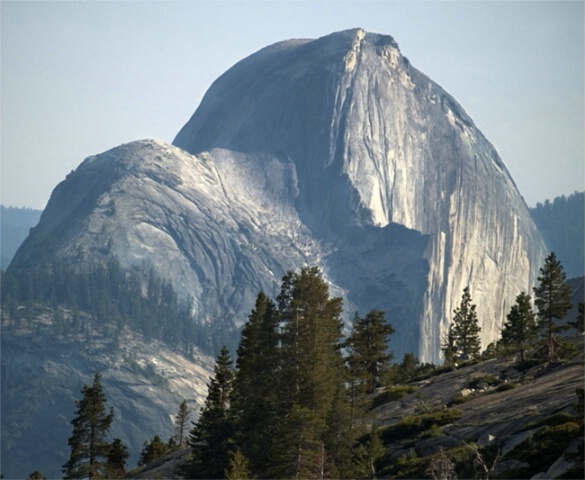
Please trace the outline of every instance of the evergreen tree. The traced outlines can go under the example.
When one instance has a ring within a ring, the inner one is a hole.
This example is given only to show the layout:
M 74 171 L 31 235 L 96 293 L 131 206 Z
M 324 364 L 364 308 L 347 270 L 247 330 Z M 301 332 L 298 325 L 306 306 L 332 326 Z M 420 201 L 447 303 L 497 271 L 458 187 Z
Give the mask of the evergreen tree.
M 105 441 L 114 417 L 113 409 L 107 410 L 107 400 L 101 382 L 101 375 L 96 372 L 92 386 L 85 385 L 82 390 L 83 398 L 76 402 L 78 409 L 75 417 L 72 421 L 73 433 L 68 442 L 71 449 L 71 454 L 69 460 L 63 467 L 64 479 L 86 478 L 93 479 L 103 477 L 107 457 L 111 446 Z
M 557 357 L 557 346 L 560 344 L 556 334 L 569 327 L 566 325 L 560 325 L 557 322 L 565 317 L 572 306 L 570 300 L 571 289 L 566 282 L 566 277 L 561 264 L 557 259 L 555 253 L 551 252 L 545 260 L 544 266 L 540 268 L 539 285 L 534 287 L 535 299 L 535 303 L 538 313 L 538 325 L 541 336 L 545 338 L 546 344 L 546 348 L 548 360 L 555 361 Z
M 223 347 L 216 361 L 214 369 L 214 375 L 208 386 L 208 396 L 197 423 L 191 431 L 188 444 L 192 447 L 192 460 L 187 464 L 185 473 L 188 478 L 204 478 L 208 479 L 223 478 L 225 472 L 229 467 L 229 462 L 232 454 L 233 440 L 233 423 L 230 413 L 230 406 L 234 375 L 231 357 L 227 348 Z
M 241 450 L 237 449 L 230 460 L 230 464 L 229 468 L 225 473 L 225 477 L 229 480 L 248 480 L 250 477 L 250 472 L 248 459 L 242 454 Z
M 167 444 L 167 448 L 169 452 L 173 452 L 178 450 L 179 448 L 174 436 L 171 436 L 168 441 Z
M 451 365 L 455 363 L 457 350 L 456 349 L 455 340 L 455 336 L 453 328 L 453 324 L 450 324 L 448 331 L 443 340 L 441 347 L 441 351 L 443 356 L 444 362 L 447 365 Z
M 515 305 L 512 306 L 503 325 L 501 343 L 503 346 L 512 348 L 520 352 L 522 361 L 525 361 L 525 352 L 533 344 L 537 337 L 538 329 L 531 303 L 530 297 L 524 291 L 517 296 Z
M 40 472 L 38 470 L 34 472 L 30 474 L 29 473 L 28 479 L 31 480 L 47 480 L 45 476 Z
M 345 442 L 351 442 L 350 436 L 339 433 L 344 429 L 327 428 L 331 418 L 343 419 L 346 414 L 347 398 L 344 391 L 345 373 L 344 360 L 341 354 L 342 302 L 340 298 L 330 298 L 328 288 L 317 268 L 305 267 L 299 273 L 289 272 L 285 275 L 278 300 L 279 314 L 282 327 L 282 338 L 281 342 L 283 407 L 288 422 L 281 422 L 278 435 L 279 440 L 274 447 L 279 449 L 274 458 L 281 458 L 289 467 L 281 469 L 278 475 L 289 475 L 290 470 L 300 475 L 308 471 L 308 463 L 314 467 L 314 461 L 323 463 L 320 468 L 332 475 L 344 474 L 335 463 L 341 449 L 340 435 Z M 351 427 L 349 419 L 344 425 L 348 434 Z M 298 418 L 298 425 L 292 426 L 290 418 Z M 314 452 L 318 458 L 309 461 Z
M 418 358 L 411 352 L 409 352 L 404 354 L 402 362 L 398 365 L 398 381 L 405 383 L 417 374 L 420 363 Z
M 394 328 L 386 322 L 384 312 L 379 310 L 372 310 L 362 319 L 356 312 L 351 334 L 344 344 L 349 348 L 348 362 L 354 378 L 358 378 L 366 394 L 370 394 L 381 385 L 381 379 L 383 372 L 389 368 L 393 355 L 388 348 L 390 336 L 395 332 Z
M 346 386 L 349 375 L 344 368 L 339 374 L 344 383 L 338 383 L 329 414 L 325 420 L 326 424 L 325 439 L 326 455 L 324 459 L 329 461 L 330 465 L 328 469 L 331 478 L 353 478 L 353 472 L 352 458 L 354 445 L 361 434 L 365 421 L 358 425 L 352 416 L 350 400 Z
M 281 321 L 285 324 L 282 341 L 284 375 L 288 390 L 287 398 L 291 405 L 297 403 L 301 406 L 317 411 L 321 418 L 325 417 L 335 390 L 335 384 L 338 380 L 337 371 L 343 363 L 340 351 L 340 339 L 343 325 L 341 320 L 342 302 L 341 298 L 330 298 L 328 288 L 317 267 L 305 267 L 298 273 L 288 272 L 283 281 L 283 286 L 278 298 Z
M 282 416 L 281 389 L 279 385 L 280 377 L 280 360 L 278 327 L 279 317 L 274 303 L 261 292 L 257 298 L 255 307 L 242 331 L 238 352 L 231 408 L 231 414 L 234 419 L 237 432 L 235 440 L 241 452 L 249 462 L 249 467 L 252 474 L 261 476 L 271 464 L 271 451 L 276 428 Z
M 122 443 L 121 439 L 117 438 L 112 442 L 107 458 L 107 466 L 106 468 L 107 478 L 112 479 L 122 479 L 126 477 L 126 462 L 129 456 L 128 448 Z
M 175 436 L 176 448 L 180 449 L 183 446 L 187 431 L 190 414 L 190 410 L 185 399 L 184 398 L 179 407 L 179 410 L 175 418 Z
M 355 473 L 354 478 L 363 478 L 365 479 L 376 478 L 377 469 L 376 468 L 376 462 L 381 459 L 386 452 L 378 431 L 374 422 L 372 422 L 371 431 L 363 437 L 356 450 L 354 457 Z
M 461 356 L 474 358 L 478 358 L 480 354 L 480 350 L 481 346 L 479 334 L 481 330 L 479 326 L 476 310 L 476 305 L 472 304 L 471 296 L 469 291 L 469 287 L 465 287 L 463 293 L 460 305 L 454 312 L 453 327 L 453 331 L 455 346 L 457 353 Z
M 168 445 L 161 439 L 159 435 L 155 435 L 150 442 L 146 441 L 144 442 L 143 446 L 138 463 L 138 466 L 143 466 L 148 464 L 152 462 L 157 459 L 162 457 L 168 453 Z
M 287 415 L 282 421 L 281 430 L 275 440 L 274 461 L 269 477 L 276 478 L 297 478 L 301 479 L 320 478 L 331 478 L 323 474 L 329 467 L 322 438 L 326 428 L 325 423 L 314 410 L 295 404 Z

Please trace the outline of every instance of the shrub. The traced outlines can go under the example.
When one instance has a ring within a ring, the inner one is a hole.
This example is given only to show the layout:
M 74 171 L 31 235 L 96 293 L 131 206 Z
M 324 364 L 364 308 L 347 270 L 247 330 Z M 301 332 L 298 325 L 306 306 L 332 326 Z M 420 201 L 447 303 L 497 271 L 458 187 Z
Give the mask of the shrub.
M 386 443 L 393 441 L 414 438 L 420 434 L 430 429 L 435 425 L 440 427 L 441 426 L 449 424 L 463 416 L 463 411 L 456 409 L 448 409 L 435 412 L 406 417 L 396 424 L 388 427 L 381 432 L 381 438 Z
M 470 400 L 474 396 L 470 395 L 465 395 L 467 396 L 462 395 L 458 395 L 458 396 L 452 399 L 448 404 L 449 407 L 462 404 Z
M 499 378 L 493 375 L 487 374 L 473 379 L 467 384 L 467 388 L 473 389 L 477 388 L 480 383 L 484 382 L 490 386 L 498 382 Z
M 551 426 L 546 426 L 539 431 L 530 439 L 519 445 L 508 453 L 507 457 L 526 462 L 530 465 L 530 470 L 527 474 L 532 475 L 548 469 L 552 463 L 558 459 L 572 442 L 574 440 L 580 436 L 582 431 L 578 423 L 571 421 L 559 425 Z
M 518 386 L 516 383 L 512 382 L 508 382 L 500 385 L 496 388 L 496 392 L 502 392 L 511 390 L 517 387 Z
M 419 374 L 409 380 L 412 382 L 416 382 L 426 380 L 430 378 L 454 371 L 456 367 L 453 365 L 445 365 L 441 367 L 437 367 L 432 364 L 424 364 L 429 366 L 423 369 L 421 369 Z
M 415 455 L 405 455 L 400 457 L 395 461 L 386 461 L 380 470 L 380 475 L 384 478 L 408 479 L 419 478 L 423 478 L 430 462 L 429 457 L 420 458 Z
M 521 373 L 526 371 L 541 364 L 541 360 L 537 359 L 528 359 L 522 362 L 518 362 L 515 366 L 515 369 L 519 372 Z
M 389 402 L 398 400 L 411 393 L 417 391 L 420 387 L 409 385 L 403 385 L 399 386 L 393 387 L 381 393 L 372 399 L 372 409 Z
M 430 438 L 434 438 L 438 437 L 442 435 L 442 430 L 440 426 L 435 423 L 431 425 L 431 426 L 423 435 L 426 437 Z
M 522 429 L 523 431 L 537 428 L 542 427 L 552 427 L 569 423 L 575 421 L 575 417 L 568 413 L 558 413 L 541 419 L 529 424 Z

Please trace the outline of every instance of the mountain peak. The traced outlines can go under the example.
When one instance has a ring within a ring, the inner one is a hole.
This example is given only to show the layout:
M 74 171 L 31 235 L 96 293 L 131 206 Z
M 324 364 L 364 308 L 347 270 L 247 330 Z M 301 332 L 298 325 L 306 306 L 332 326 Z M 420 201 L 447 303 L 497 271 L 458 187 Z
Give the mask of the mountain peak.
M 400 53 L 392 36 L 368 33 L 358 28 L 330 34 L 315 40 L 291 40 L 272 45 L 238 62 L 213 83 L 195 112 L 170 145 L 146 141 L 123 145 L 84 163 L 55 190 L 42 221 L 15 257 L 12 268 L 23 267 L 50 253 L 41 251 L 44 238 L 55 237 L 53 254 L 81 261 L 79 257 L 103 261 L 113 254 L 126 269 L 153 268 L 193 302 L 203 319 L 242 322 L 259 290 L 273 295 L 284 272 L 307 264 L 320 266 L 337 295 L 344 296 L 346 311 L 386 310 L 400 337 L 399 348 L 417 353 L 424 362 L 439 360 L 440 343 L 464 287 L 469 287 L 480 314 L 484 347 L 498 335 L 503 318 L 519 292 L 531 290 L 546 250 L 523 200 L 496 151 L 453 97 L 411 65 Z

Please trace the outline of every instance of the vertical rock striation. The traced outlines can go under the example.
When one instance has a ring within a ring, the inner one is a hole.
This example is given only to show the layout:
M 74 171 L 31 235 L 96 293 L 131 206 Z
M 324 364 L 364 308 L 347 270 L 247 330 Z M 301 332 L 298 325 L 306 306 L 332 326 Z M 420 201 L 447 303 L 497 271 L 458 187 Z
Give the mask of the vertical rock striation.
M 393 38 L 356 29 L 337 33 L 312 41 L 288 41 L 266 48 L 237 64 L 213 84 L 198 110 L 178 134 L 173 144 L 194 153 L 220 147 L 238 152 L 273 152 L 290 160 L 297 170 L 299 195 L 295 203 L 299 216 L 316 236 L 344 250 L 349 231 L 380 229 L 396 224 L 418 232 L 428 239 L 422 257 L 429 265 L 417 318 L 399 319 L 420 330 L 419 353 L 424 360 L 438 360 L 441 338 L 464 287 L 469 286 L 480 313 L 484 346 L 495 337 L 515 295 L 531 287 L 546 249 L 531 219 L 525 203 L 498 154 L 461 107 L 449 94 L 412 66 L 400 52 Z M 362 280 L 341 285 L 351 294 Z M 371 275 L 392 265 L 372 265 Z M 359 300 L 353 299 L 361 308 L 368 308 L 366 299 Z M 392 296 L 400 293 L 388 288 L 384 295 Z

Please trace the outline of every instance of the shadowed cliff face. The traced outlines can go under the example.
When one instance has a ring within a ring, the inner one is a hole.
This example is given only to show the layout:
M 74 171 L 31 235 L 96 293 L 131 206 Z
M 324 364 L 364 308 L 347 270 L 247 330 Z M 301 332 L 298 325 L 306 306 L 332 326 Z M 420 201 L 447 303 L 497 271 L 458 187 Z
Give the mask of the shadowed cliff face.
M 244 321 L 259 290 L 275 296 L 284 271 L 308 264 L 321 266 L 334 294 L 344 296 L 348 318 L 354 310 L 384 309 L 397 332 L 392 347 L 398 355 L 413 350 L 424 361 L 438 361 L 441 339 L 467 285 L 478 308 L 484 347 L 494 338 L 517 293 L 530 288 L 546 251 L 523 201 L 497 153 L 454 99 L 407 62 L 392 38 L 355 29 L 317 39 L 287 41 L 266 48 L 236 64 L 212 85 L 196 112 L 175 138 L 174 146 L 152 141 L 134 142 L 89 159 L 56 188 L 40 223 L 19 251 L 10 268 L 15 270 L 33 265 L 39 258 L 56 256 L 75 263 L 117 256 L 122 266 L 138 269 L 151 265 L 193 301 L 197 314 L 208 319 Z

